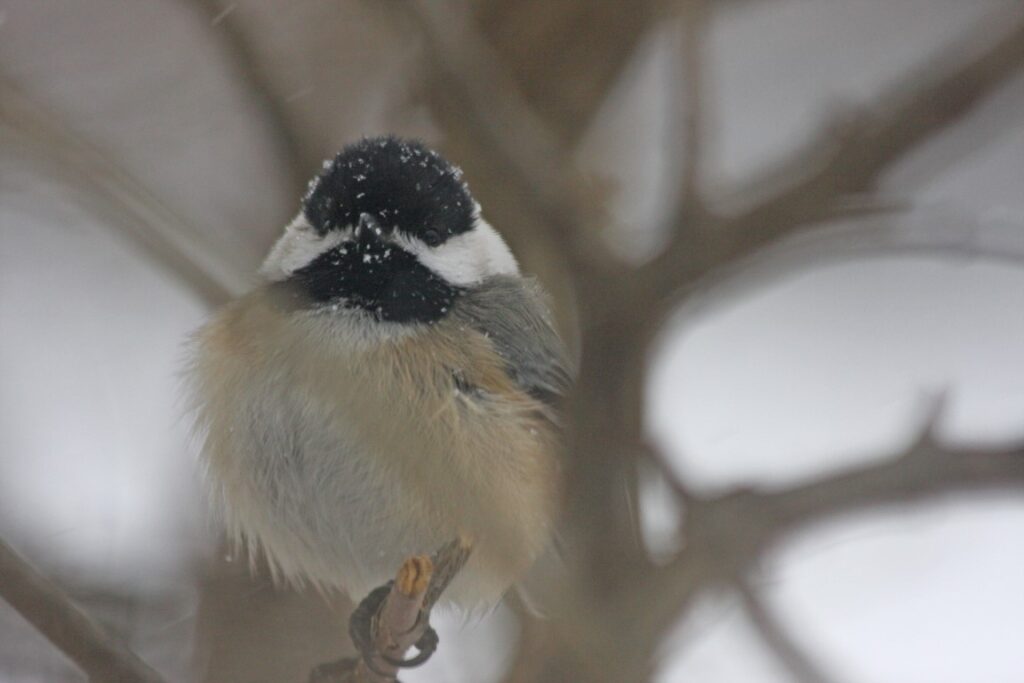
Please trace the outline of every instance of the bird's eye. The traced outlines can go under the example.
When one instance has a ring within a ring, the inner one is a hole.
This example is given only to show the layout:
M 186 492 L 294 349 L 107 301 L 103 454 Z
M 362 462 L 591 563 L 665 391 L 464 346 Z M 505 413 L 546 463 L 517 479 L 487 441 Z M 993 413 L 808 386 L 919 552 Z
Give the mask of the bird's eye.
M 431 247 L 436 247 L 440 245 L 441 241 L 441 235 L 437 230 L 429 229 L 422 234 L 422 241 Z

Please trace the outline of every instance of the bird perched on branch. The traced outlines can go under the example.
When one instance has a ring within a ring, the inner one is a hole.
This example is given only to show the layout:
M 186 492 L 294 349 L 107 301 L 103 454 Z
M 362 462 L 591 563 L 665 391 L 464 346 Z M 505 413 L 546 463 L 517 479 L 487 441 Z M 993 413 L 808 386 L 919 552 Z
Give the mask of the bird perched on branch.
M 221 310 L 197 335 L 190 374 L 199 425 L 205 435 L 203 459 L 231 535 L 266 555 L 275 574 L 285 579 L 345 590 L 357 598 L 389 579 L 407 556 L 430 553 L 458 536 L 472 544 L 472 557 L 445 594 L 446 600 L 467 609 L 496 603 L 550 545 L 560 486 L 557 404 L 571 382 L 570 364 L 539 286 L 521 275 L 510 249 L 482 216 L 457 169 L 418 142 L 385 137 L 365 139 L 341 151 L 311 184 L 300 211 L 275 244 L 261 269 L 266 282 Z

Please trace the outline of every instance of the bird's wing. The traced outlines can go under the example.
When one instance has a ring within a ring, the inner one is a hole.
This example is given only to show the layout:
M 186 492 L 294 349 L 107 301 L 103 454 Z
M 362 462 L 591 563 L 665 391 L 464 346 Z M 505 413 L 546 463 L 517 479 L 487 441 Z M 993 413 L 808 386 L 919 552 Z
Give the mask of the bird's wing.
M 506 371 L 518 386 L 544 406 L 543 416 L 557 427 L 561 424 L 562 399 L 570 390 L 576 371 L 574 362 L 556 329 L 546 294 L 535 280 L 518 276 L 494 276 L 460 296 L 452 312 L 464 324 L 487 336 L 505 363 Z M 518 592 L 531 612 L 543 614 L 545 605 L 554 604 L 552 591 L 563 585 L 566 573 L 559 533 L 555 531 L 531 569 L 517 584 Z
M 505 362 L 508 374 L 523 390 L 544 404 L 555 417 L 560 409 L 561 398 L 568 392 L 573 380 L 575 369 L 565 346 L 556 330 L 545 293 L 534 280 L 517 276 L 497 276 L 488 279 L 460 297 L 452 313 L 463 322 L 490 338 L 496 350 Z

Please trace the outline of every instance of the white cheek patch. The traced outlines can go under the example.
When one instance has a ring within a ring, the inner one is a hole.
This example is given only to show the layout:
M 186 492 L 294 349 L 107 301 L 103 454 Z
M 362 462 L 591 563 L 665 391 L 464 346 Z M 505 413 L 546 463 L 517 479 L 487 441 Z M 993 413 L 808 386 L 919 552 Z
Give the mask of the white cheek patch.
M 432 248 L 417 240 L 399 237 L 402 247 L 416 256 L 419 262 L 449 282 L 456 285 L 471 285 L 493 275 L 515 274 L 519 272 L 515 258 L 499 234 L 483 218 L 478 218 L 472 230 L 449 239 L 442 245 Z
M 322 254 L 352 237 L 352 229 L 333 230 L 321 237 L 311 225 L 301 211 L 286 228 L 284 233 L 275 244 L 260 268 L 260 273 L 270 281 L 278 281 L 285 280 L 296 271 L 309 264 Z

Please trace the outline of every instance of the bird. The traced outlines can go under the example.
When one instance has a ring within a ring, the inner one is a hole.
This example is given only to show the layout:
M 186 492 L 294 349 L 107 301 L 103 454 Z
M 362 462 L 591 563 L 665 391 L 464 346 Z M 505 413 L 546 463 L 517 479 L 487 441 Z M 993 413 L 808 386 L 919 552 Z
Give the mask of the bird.
M 252 559 L 263 555 L 277 580 L 362 596 L 388 580 L 406 557 L 430 553 L 457 537 L 472 548 L 469 560 L 446 590 L 441 602 L 468 610 L 496 605 L 514 586 L 522 589 L 540 557 L 552 553 L 563 488 L 561 405 L 573 382 L 573 362 L 555 326 L 548 297 L 536 280 L 522 273 L 506 242 L 484 218 L 459 169 L 420 141 L 385 135 L 364 138 L 341 149 L 310 183 L 299 211 L 270 250 L 260 270 L 261 283 L 217 311 L 193 337 L 187 373 L 206 482 L 230 538 L 246 547 Z

